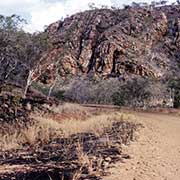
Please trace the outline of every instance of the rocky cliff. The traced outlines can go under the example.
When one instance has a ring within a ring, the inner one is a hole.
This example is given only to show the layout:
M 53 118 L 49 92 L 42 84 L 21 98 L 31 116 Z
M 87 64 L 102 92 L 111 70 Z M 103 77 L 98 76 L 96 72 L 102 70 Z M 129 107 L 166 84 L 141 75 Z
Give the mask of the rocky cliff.
M 91 10 L 79 13 L 66 18 L 62 21 L 59 21 L 52 24 L 46 29 L 53 45 L 53 50 L 49 53 L 47 58 L 51 65 L 49 70 L 46 71 L 52 72 L 54 67 L 58 68 L 58 72 L 64 76 L 68 73 L 79 75 L 91 73 L 104 77 L 115 76 L 124 78 L 136 75 L 159 78 L 163 77 L 170 72 L 177 72 L 180 64 L 179 58 L 180 56 L 180 6 L 176 5 L 170 5 L 172 6 L 152 7 L 142 7 L 134 8 L 130 7 L 123 9 L 101 9 Z

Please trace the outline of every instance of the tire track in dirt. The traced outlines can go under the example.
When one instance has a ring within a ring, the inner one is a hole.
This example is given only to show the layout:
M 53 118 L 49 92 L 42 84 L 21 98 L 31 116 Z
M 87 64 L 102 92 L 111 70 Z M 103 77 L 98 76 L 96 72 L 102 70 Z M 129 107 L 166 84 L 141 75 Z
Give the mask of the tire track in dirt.
M 138 123 L 143 123 L 144 127 L 138 134 L 138 141 L 133 143 L 128 147 L 124 147 L 124 151 L 131 156 L 131 159 L 123 161 L 126 163 L 119 163 L 115 165 L 115 167 L 109 169 L 110 176 L 104 177 L 103 176 L 103 180 L 180 180 L 180 116 L 167 115 L 163 114 L 154 113 L 134 113 L 136 117 Z

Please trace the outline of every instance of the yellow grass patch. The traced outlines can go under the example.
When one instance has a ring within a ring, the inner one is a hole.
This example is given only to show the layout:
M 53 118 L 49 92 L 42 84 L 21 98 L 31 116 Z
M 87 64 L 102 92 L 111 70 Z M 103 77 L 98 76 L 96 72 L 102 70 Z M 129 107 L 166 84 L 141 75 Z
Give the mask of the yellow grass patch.
M 133 119 L 134 117 L 131 115 L 118 112 L 112 112 L 108 114 L 95 115 L 88 118 L 84 120 L 70 119 L 63 120 L 59 122 L 53 119 L 45 117 L 38 115 L 34 115 L 33 118 L 35 121 L 35 123 L 27 128 L 23 128 L 19 130 L 15 131 L 15 133 L 11 134 L 10 133 L 5 135 L 4 134 L 0 134 L 0 148 L 4 151 L 14 149 L 19 149 L 23 146 L 22 145 L 27 143 L 28 144 L 33 145 L 39 142 L 46 143 L 56 138 L 68 137 L 69 136 L 73 134 L 82 133 L 93 133 L 97 135 L 99 135 L 103 132 L 104 128 L 111 128 L 113 122 L 117 121 Z M 77 106 L 68 104 L 61 108 L 55 109 L 56 112 L 70 111 L 70 109 L 75 112 L 79 110 L 80 111 L 84 110 L 85 108 L 78 105 Z

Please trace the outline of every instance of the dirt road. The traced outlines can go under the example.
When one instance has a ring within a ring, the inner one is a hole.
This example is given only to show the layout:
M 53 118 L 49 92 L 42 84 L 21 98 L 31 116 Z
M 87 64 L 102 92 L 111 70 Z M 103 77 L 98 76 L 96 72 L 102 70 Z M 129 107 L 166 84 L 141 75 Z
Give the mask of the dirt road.
M 110 175 L 102 179 L 105 180 L 180 180 L 180 116 L 175 116 L 162 114 L 142 113 L 136 113 L 136 118 L 138 122 L 143 123 L 144 127 L 138 134 L 138 141 L 133 143 L 128 147 L 124 147 L 124 151 L 128 153 L 131 157 L 131 159 L 123 161 L 126 163 L 120 163 L 115 165 L 115 167 L 109 169 Z

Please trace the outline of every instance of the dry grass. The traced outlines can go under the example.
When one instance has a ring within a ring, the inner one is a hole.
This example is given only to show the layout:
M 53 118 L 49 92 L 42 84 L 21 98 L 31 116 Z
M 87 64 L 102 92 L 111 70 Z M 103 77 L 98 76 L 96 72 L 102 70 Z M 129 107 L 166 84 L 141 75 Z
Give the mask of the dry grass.
M 136 124 L 127 122 L 128 120 L 132 121 L 135 117 L 127 113 L 121 113 L 118 111 L 101 112 L 101 114 L 89 111 L 90 115 L 82 119 L 72 118 L 61 120 L 60 121 L 52 116 L 47 114 L 43 115 L 37 114 L 33 114 L 31 118 L 35 120 L 25 127 L 18 125 L 23 128 L 18 128 L 13 131 L 12 130 L 7 131 L 6 136 L 1 133 L 0 136 L 0 143 L 1 153 L 5 158 L 4 160 L 8 159 L 8 163 L 16 163 L 15 159 L 20 160 L 20 162 L 26 165 L 32 163 L 37 168 L 39 168 L 39 163 L 42 162 L 42 168 L 38 175 L 39 176 L 47 175 L 47 169 L 51 169 L 52 173 L 48 174 L 47 178 L 52 179 L 57 175 L 55 171 L 60 171 L 59 179 L 64 179 L 66 178 L 74 180 L 99 178 L 100 176 L 104 174 L 104 170 L 114 163 L 118 161 L 122 152 L 122 143 L 126 144 L 131 141 L 132 141 L 131 136 L 133 136 L 136 129 Z M 62 113 L 70 112 L 70 107 L 68 103 L 66 110 L 59 110 Z M 56 113 L 50 113 L 55 116 L 59 109 L 55 109 Z M 78 111 L 82 111 L 81 107 L 77 106 Z M 31 170 L 27 170 L 27 175 L 33 171 Z M 73 104 L 74 114 L 77 111 Z M 87 109 L 83 107 L 83 111 L 87 111 Z M 35 177 L 32 173 L 32 180 Z M 29 151 L 26 152 L 28 147 Z M 24 176 L 24 170 L 23 172 L 23 178 Z M 6 151 L 8 152 L 1 152 Z
M 19 130 L 19 129 L 13 133 L 4 135 L 5 134 L 0 134 L 0 147 L 2 151 L 4 151 L 14 149 L 21 149 L 23 144 L 35 145 L 35 144 L 40 142 L 43 143 L 47 143 L 52 140 L 59 137 L 61 138 L 63 137 L 67 137 L 73 134 L 82 133 L 93 133 L 97 135 L 100 135 L 106 127 L 111 128 L 113 122 L 117 121 L 126 120 L 134 118 L 132 115 L 115 112 L 117 113 L 103 114 L 99 115 L 90 117 L 85 120 L 70 119 L 62 121 L 59 122 L 53 119 L 41 116 L 34 115 L 32 119 L 35 119 L 35 123 L 27 128 L 23 128 Z M 75 112 L 81 111 L 85 112 L 85 108 L 78 105 L 66 104 L 62 107 L 58 107 L 53 111 L 60 112 L 71 112 L 71 108 L 73 112 Z
M 61 124 L 65 127 L 63 128 L 65 131 L 64 130 L 65 135 L 67 132 L 67 135 L 70 134 L 85 132 L 93 133 L 97 135 L 101 134 L 103 132 L 104 128 L 111 128 L 112 125 L 114 121 L 125 120 L 125 119 L 123 114 L 116 113 L 118 114 L 111 113 L 113 114 L 106 115 L 108 114 L 97 115 L 99 116 L 94 116 L 90 118 L 85 121 L 76 121 L 78 122 L 71 121 Z M 67 128 L 70 127 L 71 127 L 71 129 Z M 65 130 L 66 128 L 67 130 Z
M 25 144 L 33 145 L 39 142 L 46 143 L 50 141 L 51 139 L 62 135 L 62 132 L 59 125 L 56 121 L 43 119 L 44 118 L 38 118 L 34 124 L 26 128 L 18 129 L 13 131 L 15 132 L 12 133 L 10 132 L 5 135 L 4 134 L 0 134 L 0 149 L 3 151 L 5 151 L 13 149 L 20 149 L 24 143 Z
M 72 179 L 74 180 L 78 180 L 82 177 L 83 173 L 83 168 L 87 168 L 89 176 L 90 175 L 92 175 L 97 177 L 101 175 L 100 169 L 101 169 L 103 162 L 103 158 L 99 157 L 98 156 L 98 162 L 95 168 L 93 166 L 93 160 L 96 161 L 97 159 L 95 156 L 91 157 L 86 153 L 84 152 L 80 143 L 77 144 L 76 152 L 77 150 L 78 162 L 80 163 L 80 167 L 74 174 Z
M 84 107 L 78 104 L 68 103 L 64 103 L 63 105 L 55 106 L 51 108 L 50 109 L 55 112 L 58 113 L 74 113 L 83 112 L 87 113 L 87 108 Z
M 21 144 L 21 136 L 17 133 L 15 133 L 11 135 L 0 135 L 0 149 L 3 151 L 14 149 L 18 149 L 22 147 Z

